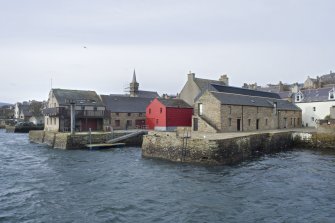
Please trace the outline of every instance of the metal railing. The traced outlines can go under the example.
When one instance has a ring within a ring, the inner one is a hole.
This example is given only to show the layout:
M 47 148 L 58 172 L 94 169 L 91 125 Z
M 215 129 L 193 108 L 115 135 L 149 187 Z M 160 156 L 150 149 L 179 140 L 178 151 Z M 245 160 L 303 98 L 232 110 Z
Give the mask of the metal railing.
M 108 112 L 105 110 L 76 110 L 75 112 L 75 116 L 78 118 L 86 118 L 84 117 L 91 118 L 101 118 L 106 117 L 108 116 Z M 65 117 L 69 117 L 71 116 L 70 109 L 69 109 L 65 107 L 56 107 L 54 108 L 47 108 L 43 110 L 43 114 L 50 117 L 57 117 L 61 116 Z

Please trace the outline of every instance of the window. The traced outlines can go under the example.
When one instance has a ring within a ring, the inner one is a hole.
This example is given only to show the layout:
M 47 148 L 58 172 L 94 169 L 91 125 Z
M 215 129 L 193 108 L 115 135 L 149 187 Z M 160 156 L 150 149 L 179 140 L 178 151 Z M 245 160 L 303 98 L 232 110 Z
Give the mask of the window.
M 149 109 L 149 114 L 151 114 L 151 109 Z
M 94 107 L 94 111 L 97 111 L 97 107 Z
M 329 100 L 334 100 L 335 98 L 335 87 L 333 87 L 329 92 Z
M 56 103 L 54 103 L 54 107 L 56 107 Z
M 115 120 L 115 126 L 118 127 L 120 126 L 120 120 Z
M 229 126 L 232 126 L 232 119 L 230 118 L 229 117 L 228 122 Z
M 47 126 L 49 123 L 49 118 L 46 118 L 47 122 Z
M 203 115 L 203 105 L 204 104 L 200 103 L 198 105 L 199 114 L 200 116 Z
M 251 119 L 248 119 L 248 126 L 252 125 L 251 124 Z
M 157 118 L 156 120 L 156 124 L 159 124 L 159 120 Z
M 131 113 L 127 113 L 128 116 L 131 116 Z
M 139 117 L 142 117 L 143 114 L 141 113 L 139 113 Z
M 313 107 L 313 111 L 316 111 L 316 107 Z
M 303 99 L 303 95 L 301 91 L 299 91 L 295 96 L 295 102 L 301 102 Z
M 162 108 L 160 108 L 160 113 L 162 113 Z
M 229 106 L 229 114 L 231 114 L 232 110 L 232 108 L 233 107 Z
M 54 118 L 54 125 L 56 125 L 56 118 Z
M 117 117 L 118 115 L 119 117 L 119 113 L 115 113 Z
M 314 117 L 311 117 L 311 120 L 314 121 L 315 120 Z
M 85 106 L 81 106 L 81 110 L 85 110 Z
M 268 119 L 265 119 L 265 124 L 267 127 L 268 123 Z

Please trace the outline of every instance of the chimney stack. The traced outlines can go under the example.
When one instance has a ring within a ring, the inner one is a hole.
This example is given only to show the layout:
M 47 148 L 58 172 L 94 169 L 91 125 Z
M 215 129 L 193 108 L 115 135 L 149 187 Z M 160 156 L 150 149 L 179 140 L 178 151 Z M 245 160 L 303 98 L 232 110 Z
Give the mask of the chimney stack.
M 189 70 L 188 79 L 189 80 L 194 80 L 195 78 L 195 73 L 193 73 L 190 71 Z
M 225 84 L 223 85 L 229 86 L 229 79 L 227 75 L 228 74 L 223 74 L 225 75 L 221 75 L 219 81 L 223 82 Z

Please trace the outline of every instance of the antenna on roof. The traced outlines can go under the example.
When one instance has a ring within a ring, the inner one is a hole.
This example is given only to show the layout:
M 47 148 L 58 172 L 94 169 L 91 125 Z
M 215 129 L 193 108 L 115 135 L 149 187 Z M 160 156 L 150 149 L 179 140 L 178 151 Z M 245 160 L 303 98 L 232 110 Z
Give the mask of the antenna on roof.
M 50 85 L 52 90 L 53 84 L 53 79 L 51 77 L 50 81 Z

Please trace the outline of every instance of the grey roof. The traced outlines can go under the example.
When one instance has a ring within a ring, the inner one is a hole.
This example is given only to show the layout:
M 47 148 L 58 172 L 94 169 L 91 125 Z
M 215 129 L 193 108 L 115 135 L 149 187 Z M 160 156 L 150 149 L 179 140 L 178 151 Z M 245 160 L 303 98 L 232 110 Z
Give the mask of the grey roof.
M 278 103 L 277 104 L 277 108 L 280 110 L 300 110 L 300 108 L 286 100 L 279 99 L 254 96 L 237 94 L 232 93 L 218 92 L 211 92 L 222 104 L 235 105 L 255 106 L 260 107 L 266 107 L 273 108 L 274 106 L 274 102 Z
M 280 96 L 276 93 L 260 91 L 248 89 L 235 87 L 220 85 L 212 84 L 212 88 L 213 87 L 215 91 L 220 92 L 230 93 L 235 94 L 245 95 L 254 96 L 271 98 L 280 99 Z
M 309 89 L 301 90 L 301 91 L 303 95 L 303 100 L 296 103 L 313 102 L 318 102 L 329 101 L 329 91 L 333 89 L 333 87 L 328 87 L 324 88 L 314 89 Z M 295 99 L 295 94 L 296 93 L 292 94 L 292 99 Z
M 279 92 L 278 95 L 279 95 L 281 99 L 291 98 L 293 93 L 290 91 L 286 91 L 282 92 Z
M 220 85 L 224 85 L 224 83 L 220 81 L 205 79 L 198 78 L 194 78 L 194 82 L 195 82 L 202 92 L 203 92 L 207 90 L 212 90 L 212 86 L 210 85 L 215 84 Z
M 180 99 L 167 99 L 157 98 L 157 100 L 161 102 L 164 106 L 168 107 L 181 108 L 193 108 L 193 107 L 187 104 L 184 100 Z
M 69 101 L 73 101 L 78 105 L 83 105 L 100 106 L 104 106 L 101 100 L 95 91 L 82 90 L 78 90 L 58 89 L 52 89 L 52 91 L 60 105 L 68 105 Z
M 146 112 L 146 108 L 150 103 L 153 99 L 151 98 L 131 97 L 127 97 L 122 95 L 101 95 L 101 98 L 103 102 L 106 106 L 108 110 L 112 112 L 129 113 L 139 112 L 144 113 Z
M 158 94 L 157 92 L 149 91 L 144 91 L 140 90 L 136 93 L 137 97 L 147 98 L 151 98 L 152 99 L 160 96 Z

